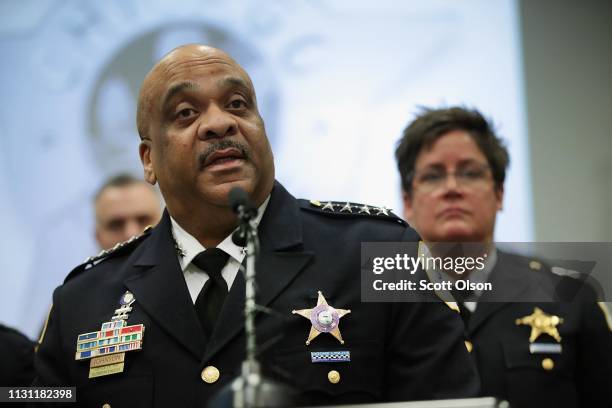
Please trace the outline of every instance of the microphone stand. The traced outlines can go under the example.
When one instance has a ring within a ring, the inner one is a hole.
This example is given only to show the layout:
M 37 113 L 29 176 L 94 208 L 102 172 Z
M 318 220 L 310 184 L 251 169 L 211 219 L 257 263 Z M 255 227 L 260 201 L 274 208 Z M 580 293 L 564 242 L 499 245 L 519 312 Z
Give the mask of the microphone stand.
M 241 366 L 241 375 L 224 388 L 211 400 L 209 407 L 253 408 L 262 407 L 286 407 L 294 404 L 293 390 L 288 387 L 264 378 L 261 374 L 261 368 L 257 358 L 257 350 L 255 324 L 255 316 L 258 308 L 256 302 L 256 285 L 255 281 L 256 271 L 256 257 L 259 251 L 259 242 L 255 220 L 258 211 L 248 210 L 245 205 L 240 205 L 236 210 L 240 223 L 239 228 L 233 233 L 232 240 L 238 245 L 246 246 L 245 299 L 244 315 L 245 319 L 246 357 Z
M 259 251 L 259 241 L 256 226 L 253 217 L 248 213 L 239 209 L 239 217 L 242 229 L 246 239 L 246 262 L 245 285 L 245 307 L 244 311 L 245 317 L 246 359 L 242 365 L 242 374 L 239 382 L 240 390 L 235 390 L 234 397 L 234 407 L 252 408 L 257 406 L 259 388 L 262 382 L 259 364 L 256 359 L 256 346 L 255 315 L 257 310 L 255 294 L 256 294 L 255 283 L 255 268 L 256 255 Z

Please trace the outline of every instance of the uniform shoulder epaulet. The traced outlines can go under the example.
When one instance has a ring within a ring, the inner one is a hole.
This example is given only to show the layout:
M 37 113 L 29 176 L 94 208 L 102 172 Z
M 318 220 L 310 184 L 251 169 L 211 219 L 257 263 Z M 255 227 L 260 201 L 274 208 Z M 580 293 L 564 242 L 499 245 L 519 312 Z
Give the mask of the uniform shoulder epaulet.
M 306 200 L 301 199 L 299 201 L 301 208 L 313 212 L 323 214 L 327 216 L 348 217 L 368 217 L 378 219 L 385 219 L 403 224 L 407 224 L 388 208 L 384 206 L 375 206 L 350 202 L 332 201 Z
M 595 265 L 594 261 L 566 260 L 553 260 L 543 262 L 538 260 L 528 260 L 529 269 L 539 272 L 539 276 L 552 282 L 554 286 L 556 296 L 561 301 L 573 301 L 578 296 L 583 300 L 590 302 L 603 298 L 603 290 L 599 282 L 590 276 L 591 272 Z
M 580 279 L 583 277 L 583 273 L 580 272 L 576 270 L 567 269 L 560 266 L 552 266 L 550 269 L 552 273 L 553 273 L 559 276 L 568 277 L 576 279 Z
M 118 243 L 113 247 L 109 249 L 103 250 L 99 253 L 97 255 L 88 257 L 84 262 L 73 269 L 63 281 L 66 282 L 78 275 L 82 272 L 89 269 L 94 266 L 107 259 L 124 253 L 133 247 L 143 239 L 148 236 L 153 228 L 152 226 L 147 226 L 141 234 L 132 237 L 126 241 Z
M 542 270 L 551 272 L 553 274 L 562 277 L 567 277 L 575 279 L 583 280 L 593 268 L 595 262 L 585 261 L 554 261 L 547 263 L 533 259 L 530 260 L 528 265 L 531 270 L 538 271 Z

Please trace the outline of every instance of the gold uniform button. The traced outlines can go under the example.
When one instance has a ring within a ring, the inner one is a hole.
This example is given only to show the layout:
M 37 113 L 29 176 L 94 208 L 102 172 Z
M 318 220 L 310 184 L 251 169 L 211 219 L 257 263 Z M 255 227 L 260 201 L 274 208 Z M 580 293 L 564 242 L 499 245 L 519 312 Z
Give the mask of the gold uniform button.
M 328 372 L 328 379 L 330 383 L 335 384 L 339 383 L 340 381 L 340 374 L 339 372 L 335 370 L 332 370 Z
M 467 351 L 471 353 L 473 349 L 473 345 L 472 342 L 466 340 L 465 342 L 465 346 L 467 350 Z
M 550 358 L 546 358 L 542 360 L 542 367 L 544 370 L 549 371 L 553 369 L 554 367 L 554 361 Z
M 214 366 L 207 366 L 202 370 L 201 377 L 203 381 L 209 384 L 215 383 L 219 378 L 220 374 L 219 370 Z
M 530 260 L 529 267 L 533 270 L 539 270 L 542 268 L 542 264 L 540 262 L 533 260 L 531 262 Z

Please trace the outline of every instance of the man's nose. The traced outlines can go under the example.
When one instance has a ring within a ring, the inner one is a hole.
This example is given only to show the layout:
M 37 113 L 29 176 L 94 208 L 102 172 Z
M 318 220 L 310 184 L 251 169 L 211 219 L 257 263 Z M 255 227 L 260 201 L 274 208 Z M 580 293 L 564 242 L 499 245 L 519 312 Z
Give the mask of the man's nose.
M 234 135 L 237 131 L 237 124 L 235 118 L 231 114 L 220 107 L 217 104 L 211 103 L 203 116 L 202 116 L 200 124 L 198 128 L 198 135 L 201 139 L 205 140 L 213 138 L 221 138 Z
M 142 233 L 142 229 L 138 221 L 136 220 L 130 220 L 125 223 L 125 226 L 123 230 L 123 235 L 122 239 L 127 240 L 134 236 L 138 235 Z

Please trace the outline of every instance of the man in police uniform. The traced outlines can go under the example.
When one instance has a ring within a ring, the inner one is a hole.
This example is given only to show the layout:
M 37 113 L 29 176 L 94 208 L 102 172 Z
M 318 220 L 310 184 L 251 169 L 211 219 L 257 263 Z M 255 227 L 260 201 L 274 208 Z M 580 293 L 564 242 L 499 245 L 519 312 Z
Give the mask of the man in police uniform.
M 230 240 L 238 221 L 228 205 L 228 192 L 237 185 L 245 190 L 259 208 L 257 220 L 260 250 L 257 262 L 258 303 L 272 310 L 257 317 L 257 332 L 264 375 L 288 383 L 299 391 L 303 403 L 313 404 L 464 397 L 476 395 L 478 386 L 473 365 L 463 344 L 463 329 L 459 317 L 442 302 L 421 304 L 361 303 L 360 298 L 360 242 L 417 240 L 415 233 L 384 208 L 341 203 L 295 200 L 274 178 L 273 157 L 257 107 L 253 86 L 247 73 L 223 51 L 205 46 L 189 45 L 177 48 L 164 57 L 144 79 L 138 106 L 138 127 L 141 138 L 140 153 L 146 181 L 159 184 L 168 207 L 157 227 L 75 269 L 55 292 L 47 329 L 37 356 L 38 385 L 77 385 L 77 401 L 84 406 L 201 407 L 239 373 L 245 346 L 243 319 L 245 281 L 238 269 L 246 254 Z
M 0 386 L 29 386 L 34 378 L 34 368 L 33 364 L 34 350 L 34 343 L 24 335 L 16 330 L 0 323 Z
M 425 241 L 424 251 L 440 246 L 439 242 L 477 242 L 487 255 L 485 267 L 464 274 L 471 282 L 491 283 L 494 291 L 454 291 L 471 343 L 466 343 L 477 363 L 482 383 L 482 393 L 508 400 L 512 407 L 612 407 L 610 380 L 612 369 L 612 334 L 605 304 L 596 302 L 594 291 L 577 280 L 555 274 L 540 262 L 496 250 L 493 241 L 496 212 L 502 208 L 505 173 L 509 160 L 508 153 L 488 123 L 479 112 L 458 107 L 444 109 L 425 109 L 405 130 L 395 152 L 403 188 L 405 217 Z M 431 280 L 443 279 L 444 271 L 427 270 Z M 461 277 L 452 273 L 447 278 L 455 281 Z M 563 301 L 567 302 L 539 302 L 535 300 Z M 531 302 L 513 303 L 511 299 Z M 503 297 L 505 301 L 494 301 Z

